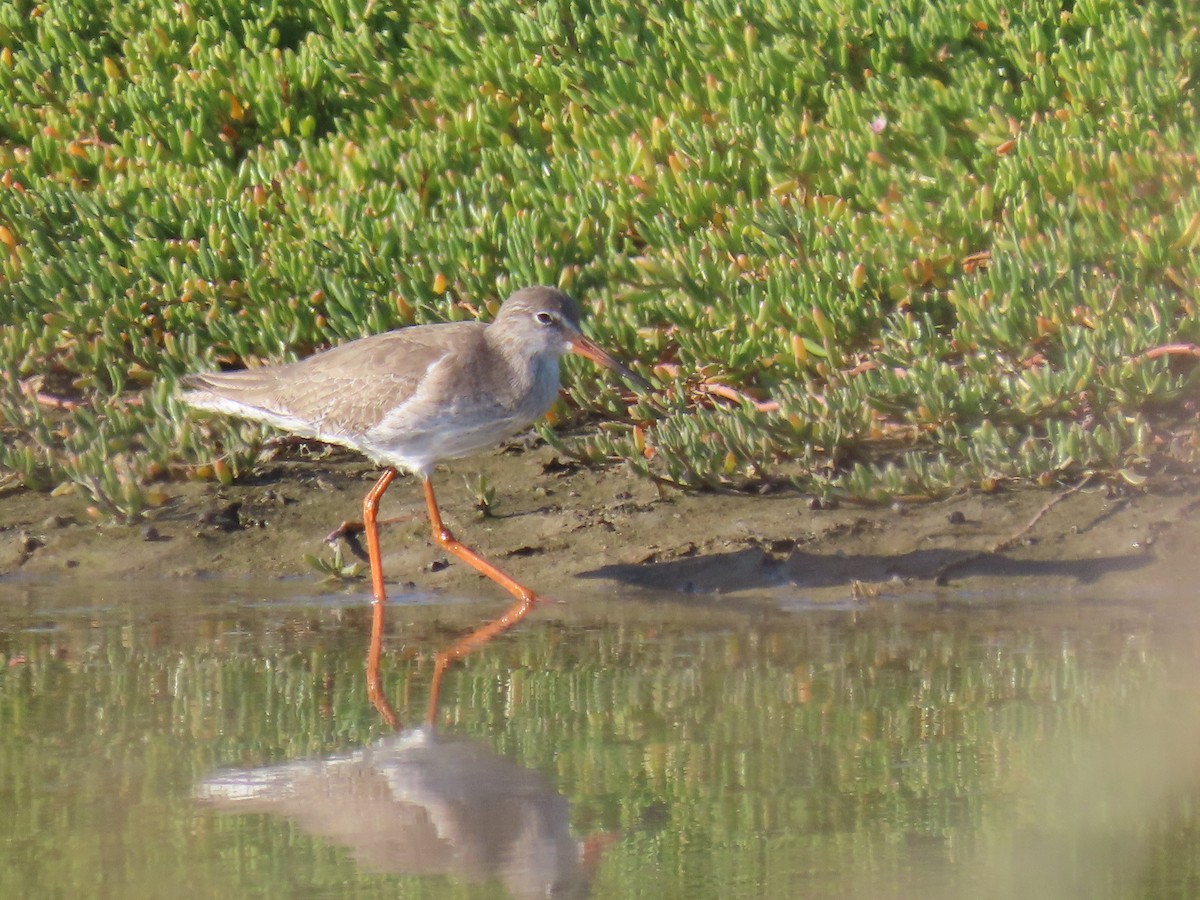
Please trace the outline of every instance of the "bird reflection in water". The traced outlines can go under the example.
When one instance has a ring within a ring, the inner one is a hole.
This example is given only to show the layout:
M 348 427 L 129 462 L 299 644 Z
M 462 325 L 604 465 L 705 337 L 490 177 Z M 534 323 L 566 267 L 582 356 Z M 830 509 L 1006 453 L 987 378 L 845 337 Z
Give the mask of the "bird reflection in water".
M 579 841 L 569 833 L 569 803 L 545 776 L 496 753 L 481 741 L 438 733 L 434 726 L 442 678 L 448 665 L 511 626 L 525 614 L 516 605 L 497 620 L 485 624 L 437 656 L 426 725 L 398 732 L 359 750 L 322 759 L 304 760 L 257 768 L 221 770 L 203 781 L 196 790 L 198 798 L 221 812 L 268 813 L 291 819 L 307 832 L 346 847 L 360 865 L 378 872 L 413 875 L 446 875 L 472 883 L 497 878 L 514 898 L 583 897 L 589 895 L 591 878 L 602 850 L 614 838 L 603 834 Z M 371 665 L 371 700 L 389 726 L 398 727 L 398 718 L 381 690 L 377 665 Z M 373 632 L 370 658 L 377 662 L 381 635 Z

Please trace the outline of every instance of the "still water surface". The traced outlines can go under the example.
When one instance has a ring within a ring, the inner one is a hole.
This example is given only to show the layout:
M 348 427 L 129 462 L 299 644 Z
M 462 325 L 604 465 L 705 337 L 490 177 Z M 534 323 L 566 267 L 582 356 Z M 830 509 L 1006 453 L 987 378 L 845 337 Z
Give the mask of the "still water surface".
M 937 603 L 888 602 L 831 610 L 591 594 L 548 607 L 448 669 L 431 722 L 427 708 L 435 653 L 505 605 L 398 597 L 392 608 L 382 683 L 400 723 L 393 731 L 367 700 L 363 671 L 370 612 L 364 597 L 296 583 L 0 583 L 0 897 L 413 897 L 1200 898 L 1200 621 L 1190 598 L 1103 604 L 1063 599 L 942 597 Z

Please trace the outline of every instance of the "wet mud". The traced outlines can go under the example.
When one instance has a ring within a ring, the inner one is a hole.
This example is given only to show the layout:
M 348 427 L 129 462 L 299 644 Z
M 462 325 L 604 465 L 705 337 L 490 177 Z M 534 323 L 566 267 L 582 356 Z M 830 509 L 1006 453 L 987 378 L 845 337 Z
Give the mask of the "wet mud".
M 1068 594 L 1130 599 L 1145 593 L 1189 592 L 1200 575 L 1196 511 L 1200 506 L 1200 479 L 1185 473 L 1136 490 L 1095 481 L 1072 491 L 1018 490 L 963 494 L 934 502 L 823 509 L 795 491 L 779 491 L 765 496 L 681 492 L 661 488 L 617 466 L 596 470 L 565 462 L 549 448 L 514 446 L 439 469 L 434 481 L 445 522 L 460 539 L 531 587 L 565 601 L 574 589 L 587 593 L 646 590 L 675 592 L 718 604 L 728 596 L 782 598 L 793 604 L 833 604 L 907 595 Z M 362 497 L 378 475 L 369 463 L 351 454 L 334 452 L 264 462 L 248 477 L 227 488 L 210 482 L 173 482 L 164 486 L 170 500 L 135 525 L 95 520 L 81 498 L 15 491 L 0 497 L 0 577 L 165 578 L 240 577 L 323 578 L 339 565 L 349 582 L 366 577 L 367 568 L 344 543 L 338 556 L 324 538 L 344 521 L 360 518 Z M 392 520 L 382 531 L 385 575 L 391 588 L 470 597 L 504 594 L 433 544 L 418 482 L 407 475 L 395 481 L 382 501 L 381 516 Z M 480 510 L 480 476 L 495 495 L 489 508 Z

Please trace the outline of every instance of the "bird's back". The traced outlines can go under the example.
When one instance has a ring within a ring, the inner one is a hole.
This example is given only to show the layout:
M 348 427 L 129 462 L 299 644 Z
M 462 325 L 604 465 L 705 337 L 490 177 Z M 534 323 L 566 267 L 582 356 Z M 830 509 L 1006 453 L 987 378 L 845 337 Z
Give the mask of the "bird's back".
M 181 381 L 186 390 L 179 398 L 193 407 L 250 418 L 292 433 L 362 450 L 363 437 L 390 413 L 406 404 L 416 393 L 428 370 L 451 355 L 468 354 L 482 342 L 483 325 L 471 322 L 412 327 L 363 338 L 288 364 L 235 371 L 189 375 Z

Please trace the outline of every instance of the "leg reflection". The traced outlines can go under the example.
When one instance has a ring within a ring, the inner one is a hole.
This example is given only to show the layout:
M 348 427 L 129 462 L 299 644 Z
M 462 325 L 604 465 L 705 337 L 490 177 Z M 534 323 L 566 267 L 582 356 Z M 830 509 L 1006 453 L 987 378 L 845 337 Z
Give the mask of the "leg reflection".
M 526 617 L 537 601 L 535 596 L 521 597 L 500 617 L 477 628 L 437 655 L 431 689 L 427 718 L 428 725 L 434 725 L 439 704 L 441 684 L 445 672 L 450 663 L 465 656 L 516 624 Z
M 450 664 L 474 651 L 525 618 L 537 602 L 536 597 L 520 598 L 500 617 L 477 628 L 437 655 L 431 687 L 426 721 L 430 726 L 434 725 L 440 700 L 441 684 L 445 673 Z M 368 655 L 367 680 L 367 691 L 369 700 L 390 728 L 399 730 L 399 718 L 384 692 L 379 667 L 382 650 L 382 616 L 377 616 L 373 624 Z M 381 604 L 376 604 L 376 611 L 381 610 Z
M 384 693 L 378 662 L 381 653 L 382 623 L 379 623 L 379 627 L 373 628 L 368 659 L 367 684 L 367 691 L 369 700 L 381 716 L 390 729 L 400 731 L 399 718 Z

